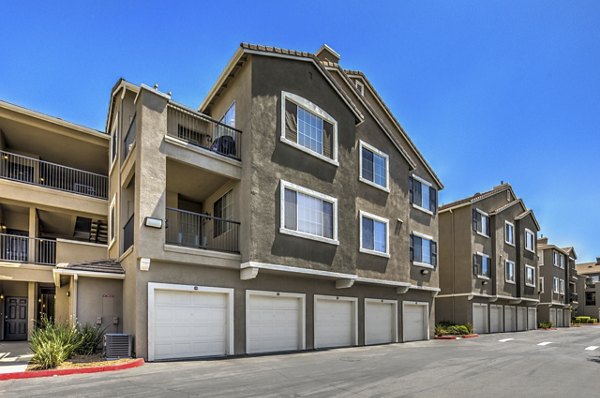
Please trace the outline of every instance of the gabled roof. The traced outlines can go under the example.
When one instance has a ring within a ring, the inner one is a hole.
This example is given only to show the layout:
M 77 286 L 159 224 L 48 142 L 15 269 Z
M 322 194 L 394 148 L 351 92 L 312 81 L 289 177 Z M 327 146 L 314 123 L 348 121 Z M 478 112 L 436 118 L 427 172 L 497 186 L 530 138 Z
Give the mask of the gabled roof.
M 532 210 L 528 210 L 520 214 L 515 217 L 515 220 L 520 220 L 525 218 L 530 215 L 535 224 L 538 231 L 542 230 Z
M 575 250 L 573 246 L 569 246 L 561 249 L 566 252 L 568 255 L 569 256 L 574 259 L 577 259 L 577 256 Z
M 568 252 L 567 252 L 563 249 L 553 244 L 545 243 L 543 244 L 539 244 L 537 245 L 537 249 L 540 250 L 552 249 L 557 251 L 567 256 L 568 256 Z
M 512 194 L 513 201 L 516 200 L 516 196 L 513 191 L 511 185 L 507 183 L 502 183 L 504 184 L 499 185 L 488 191 L 481 193 L 476 193 L 473 195 L 466 198 L 462 199 L 446 204 L 442 205 L 439 210 L 441 212 L 473 204 L 480 201 L 493 196 L 497 194 L 508 190 Z
M 115 103 L 115 96 L 119 91 L 123 90 L 122 95 L 123 97 L 126 90 L 129 90 L 133 92 L 138 93 L 140 88 L 121 77 L 117 81 L 111 90 L 109 105 L 105 127 L 105 131 L 108 135 L 111 127 L 110 124 L 112 121 L 113 108 Z
M 256 54 L 265 56 L 289 58 L 312 62 L 321 73 L 325 79 L 340 96 L 356 117 L 357 124 L 363 121 L 364 117 L 354 103 L 329 74 L 318 58 L 314 54 L 299 51 L 267 46 L 245 43 L 241 43 L 238 49 L 211 89 L 199 108 L 199 112 L 204 112 L 213 99 L 218 93 L 222 86 L 231 78 L 233 73 L 238 69 L 245 60 L 244 56 L 248 54 Z
M 390 110 L 374 87 L 362 71 L 345 69 L 344 72 L 348 77 L 360 77 L 364 82 L 382 108 L 403 137 L 422 163 L 426 169 L 431 175 L 440 188 L 444 188 L 444 185 L 420 152 L 414 143 Z
M 597 260 L 595 263 L 593 262 L 576 264 L 576 268 L 577 272 L 579 275 L 600 274 L 600 262 L 597 258 Z
M 517 199 L 513 201 L 512 201 L 501 207 L 489 213 L 492 215 L 496 215 L 512 207 L 517 204 L 520 204 L 523 210 L 524 211 L 528 210 L 527 209 L 522 199 Z

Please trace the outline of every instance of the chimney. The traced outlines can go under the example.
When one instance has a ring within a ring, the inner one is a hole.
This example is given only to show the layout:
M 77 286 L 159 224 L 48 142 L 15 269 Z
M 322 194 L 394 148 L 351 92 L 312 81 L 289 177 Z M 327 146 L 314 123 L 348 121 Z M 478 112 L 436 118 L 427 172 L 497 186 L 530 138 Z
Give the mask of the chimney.
M 323 44 L 319 50 L 315 54 L 320 61 L 326 61 L 331 62 L 336 64 L 339 63 L 340 58 L 341 58 L 339 54 L 334 50 L 326 44 Z
M 538 244 L 542 244 L 544 245 L 548 244 L 548 237 L 543 237 L 543 234 L 542 237 L 538 238 L 537 241 Z

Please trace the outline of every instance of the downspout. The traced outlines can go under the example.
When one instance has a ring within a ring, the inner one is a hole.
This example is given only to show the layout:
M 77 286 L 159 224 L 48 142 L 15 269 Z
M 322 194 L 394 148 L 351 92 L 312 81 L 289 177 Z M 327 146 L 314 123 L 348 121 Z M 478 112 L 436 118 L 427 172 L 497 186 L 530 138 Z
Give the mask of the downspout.
M 73 277 L 74 281 L 73 286 L 73 312 L 72 316 L 73 326 L 77 326 L 77 316 L 78 310 L 77 312 L 78 302 L 78 274 L 74 274 Z
M 455 263 L 456 259 L 455 252 L 455 231 L 454 214 L 452 209 L 449 210 L 451 217 L 452 239 L 452 292 L 456 294 L 456 278 Z M 452 298 L 452 321 L 456 320 L 455 315 L 456 298 L 454 295 Z

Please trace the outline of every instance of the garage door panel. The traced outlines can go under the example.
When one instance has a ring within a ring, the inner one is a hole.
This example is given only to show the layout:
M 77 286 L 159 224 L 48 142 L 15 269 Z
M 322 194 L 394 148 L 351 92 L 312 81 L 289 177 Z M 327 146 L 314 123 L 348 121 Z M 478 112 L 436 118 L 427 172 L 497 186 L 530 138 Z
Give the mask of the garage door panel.
M 228 351 L 229 319 L 229 306 L 230 294 L 210 291 L 200 291 L 156 289 L 153 296 L 152 311 L 152 316 L 149 316 L 149 325 L 153 333 L 152 339 L 154 359 L 168 359 L 225 355 Z
M 504 324 L 503 313 L 503 307 L 500 305 L 490 305 L 490 333 L 499 333 L 503 331 Z
M 396 319 L 397 307 L 394 303 L 390 302 L 370 301 L 365 301 L 365 344 L 378 344 L 391 343 L 396 341 L 396 328 L 397 323 Z
M 351 346 L 355 344 L 356 307 L 356 301 L 331 299 L 327 298 L 315 298 L 315 348 Z
M 303 348 L 303 333 L 304 323 L 302 318 L 303 312 L 303 296 L 279 296 L 268 293 L 260 293 L 256 292 L 247 294 L 246 344 L 247 353 L 258 353 L 299 350 Z
M 505 332 L 512 332 L 516 331 L 516 320 L 517 316 L 516 311 L 516 307 L 514 306 L 505 306 L 505 310 L 504 314 L 505 320 Z
M 528 308 L 528 330 L 532 330 L 536 329 L 537 323 L 537 309 L 535 308 Z
M 428 339 L 427 321 L 428 316 L 427 311 L 427 305 L 413 304 L 403 303 L 403 317 L 402 321 L 403 327 L 403 341 L 407 342 L 410 341 L 417 341 Z
M 474 303 L 472 308 L 473 310 L 473 328 L 474 332 L 479 334 L 488 332 L 488 308 L 487 304 Z

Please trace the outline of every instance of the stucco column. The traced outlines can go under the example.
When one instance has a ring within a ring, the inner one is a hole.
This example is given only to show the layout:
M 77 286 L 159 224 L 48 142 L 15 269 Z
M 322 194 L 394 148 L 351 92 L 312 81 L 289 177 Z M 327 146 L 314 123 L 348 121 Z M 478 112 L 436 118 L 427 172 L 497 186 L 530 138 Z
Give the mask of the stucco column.
M 27 339 L 30 340 L 32 332 L 35 326 L 36 313 L 37 307 L 36 291 L 37 283 L 35 282 L 28 282 L 28 301 L 27 316 L 28 320 L 27 331 Z
M 30 206 L 29 213 L 28 234 L 29 238 L 36 238 L 38 234 L 38 226 L 37 209 Z M 28 245 L 28 262 L 31 263 L 35 262 L 35 250 L 36 242 L 34 239 L 30 239 Z

